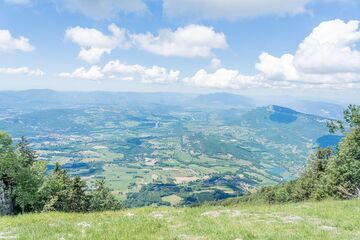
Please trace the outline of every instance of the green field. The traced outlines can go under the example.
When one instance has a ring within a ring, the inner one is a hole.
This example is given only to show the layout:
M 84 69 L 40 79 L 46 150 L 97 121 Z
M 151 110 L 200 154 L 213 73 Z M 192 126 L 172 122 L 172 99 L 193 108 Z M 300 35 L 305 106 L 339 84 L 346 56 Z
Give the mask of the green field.
M 253 205 L 247 204 L 228 206 L 209 206 L 176 208 L 172 207 L 151 207 L 127 209 L 121 211 L 84 214 L 66 213 L 54 213 L 28 214 L 21 216 L 0 218 L 0 239 L 52 239 L 56 240 L 63 239 L 164 239 L 194 240 L 217 239 L 232 240 L 269 239 L 280 240 L 297 239 L 301 240 L 308 239 L 360 239 L 360 200 L 347 201 L 306 202 L 297 204 L 275 205 Z

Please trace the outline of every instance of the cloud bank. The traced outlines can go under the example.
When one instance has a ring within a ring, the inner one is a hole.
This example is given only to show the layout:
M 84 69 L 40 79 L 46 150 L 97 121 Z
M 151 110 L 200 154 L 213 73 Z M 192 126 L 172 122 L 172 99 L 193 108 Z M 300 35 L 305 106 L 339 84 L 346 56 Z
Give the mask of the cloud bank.
M 323 22 L 313 29 L 312 33 L 303 40 L 299 45 L 295 53 L 286 53 L 279 57 L 274 56 L 266 52 L 262 53 L 259 57 L 259 62 L 254 66 L 258 72 L 257 74 L 250 76 L 243 75 L 236 70 L 232 70 L 224 68 L 218 69 L 214 73 L 209 73 L 203 69 L 199 70 L 194 76 L 184 79 L 185 83 L 201 87 L 224 88 L 236 89 L 254 87 L 287 88 L 300 87 L 312 87 L 343 88 L 360 86 L 360 52 L 357 47 L 360 40 L 359 21 L 351 21 L 345 22 L 336 18 L 336 20 L 328 21 Z

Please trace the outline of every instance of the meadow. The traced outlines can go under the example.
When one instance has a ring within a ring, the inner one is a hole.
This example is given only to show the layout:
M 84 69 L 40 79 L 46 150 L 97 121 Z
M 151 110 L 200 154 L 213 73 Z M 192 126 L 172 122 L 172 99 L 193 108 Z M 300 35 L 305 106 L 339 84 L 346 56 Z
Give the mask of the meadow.
M 300 240 L 307 239 L 323 240 L 336 239 L 360 239 L 360 200 L 354 200 L 350 201 L 338 201 L 306 202 L 293 204 L 267 205 L 245 203 L 240 205 L 221 206 L 221 202 L 215 206 L 205 205 L 198 207 L 150 207 L 126 209 L 118 211 L 81 214 L 75 213 L 59 213 L 55 212 L 21 215 L 13 217 L 9 216 L 0 218 L 0 239 L 52 239 L 56 240 L 75 239 L 154 239 L 207 240 L 215 239 L 232 240 L 270 239 L 279 240 L 296 239 Z

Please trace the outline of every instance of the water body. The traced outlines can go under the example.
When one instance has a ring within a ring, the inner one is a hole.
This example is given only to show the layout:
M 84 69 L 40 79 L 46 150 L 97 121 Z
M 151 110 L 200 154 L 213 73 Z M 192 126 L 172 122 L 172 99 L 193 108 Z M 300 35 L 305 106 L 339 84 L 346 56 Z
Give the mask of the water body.
M 323 148 L 328 147 L 336 146 L 340 141 L 343 137 L 344 136 L 336 135 L 332 135 L 328 134 L 330 135 L 325 135 L 317 139 L 317 144 L 321 147 Z

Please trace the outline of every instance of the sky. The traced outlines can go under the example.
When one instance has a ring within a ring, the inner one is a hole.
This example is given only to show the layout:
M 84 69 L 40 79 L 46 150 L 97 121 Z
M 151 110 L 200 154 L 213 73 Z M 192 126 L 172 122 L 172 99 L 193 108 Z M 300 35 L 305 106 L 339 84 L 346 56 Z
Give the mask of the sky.
M 107 91 L 164 92 L 195 92 L 199 93 L 224 91 L 253 96 L 287 96 L 310 99 L 360 103 L 360 0 L 151 0 L 0 0 L 0 90 L 51 89 L 67 91 L 89 91 L 102 90 Z

